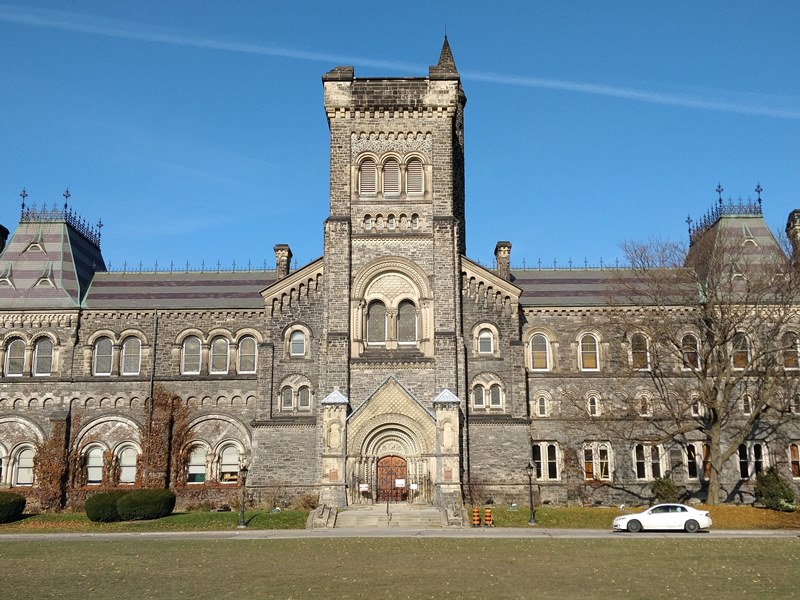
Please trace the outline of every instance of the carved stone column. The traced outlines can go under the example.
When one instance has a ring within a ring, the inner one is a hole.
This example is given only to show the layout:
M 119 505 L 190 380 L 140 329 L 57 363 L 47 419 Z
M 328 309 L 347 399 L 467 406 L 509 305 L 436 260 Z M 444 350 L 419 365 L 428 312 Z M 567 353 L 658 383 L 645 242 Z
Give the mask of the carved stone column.
M 346 419 L 349 407 L 349 401 L 337 388 L 321 402 L 322 434 L 322 443 L 320 494 L 320 503 L 340 507 L 347 505 L 346 482 Z
M 461 504 L 460 467 L 460 400 L 449 390 L 445 389 L 433 400 L 436 422 L 436 439 L 435 470 L 433 477 L 435 490 L 434 495 L 434 502 L 439 506 L 448 506 L 454 503 Z

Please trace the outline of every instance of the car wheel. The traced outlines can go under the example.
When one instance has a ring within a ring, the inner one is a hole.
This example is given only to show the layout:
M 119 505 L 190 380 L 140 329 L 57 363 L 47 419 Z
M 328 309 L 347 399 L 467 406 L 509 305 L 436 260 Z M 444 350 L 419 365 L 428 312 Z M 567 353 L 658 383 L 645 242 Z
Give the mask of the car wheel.
M 628 522 L 627 526 L 627 530 L 632 533 L 637 533 L 642 531 L 642 525 L 640 521 L 634 519 Z
M 700 528 L 698 522 L 692 519 L 685 522 L 684 528 L 687 533 L 694 533 L 698 532 Z

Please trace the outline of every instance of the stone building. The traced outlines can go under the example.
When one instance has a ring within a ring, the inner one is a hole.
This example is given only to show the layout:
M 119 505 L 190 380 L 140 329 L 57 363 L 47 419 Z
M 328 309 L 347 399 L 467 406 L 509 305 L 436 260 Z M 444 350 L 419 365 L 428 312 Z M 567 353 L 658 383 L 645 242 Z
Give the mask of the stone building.
M 107 271 L 101 251 L 99 230 L 86 226 L 65 203 L 63 211 L 30 208 L 23 191 L 22 218 L 0 254 L 0 483 L 32 494 L 47 481 L 51 495 L 42 504 L 80 504 L 89 492 L 115 486 L 166 485 L 175 488 L 183 503 L 223 502 L 239 489 L 242 463 L 248 465 L 246 487 L 255 501 L 271 502 L 311 493 L 333 506 L 390 500 L 447 504 L 467 499 L 524 500 L 528 487 L 527 464 L 533 464 L 538 496 L 544 502 L 605 502 L 649 499 L 651 480 L 668 474 L 690 494 L 702 495 L 708 452 L 701 437 L 662 439 L 652 373 L 654 346 L 646 336 L 647 306 L 637 307 L 642 331 L 613 318 L 620 269 L 511 269 L 511 242 L 497 242 L 494 270 L 466 258 L 463 125 L 466 97 L 446 38 L 438 63 L 422 78 L 356 78 L 352 67 L 336 67 L 323 76 L 324 104 L 330 131 L 330 213 L 324 224 L 324 257 L 293 270 L 290 246 L 275 245 L 275 271 Z M 799 430 L 792 420 L 757 419 L 720 475 L 725 499 L 747 498 L 755 471 L 777 464 L 787 477 L 800 481 Z M 759 203 L 722 207 L 692 231 L 697 241 L 728 231 L 746 231 L 754 249 L 784 256 L 762 218 Z M 797 320 L 785 327 L 784 371 L 797 369 Z M 796 257 L 800 247 L 800 211 L 793 212 L 787 227 Z M 686 419 L 701 419 L 700 409 L 687 405 Z

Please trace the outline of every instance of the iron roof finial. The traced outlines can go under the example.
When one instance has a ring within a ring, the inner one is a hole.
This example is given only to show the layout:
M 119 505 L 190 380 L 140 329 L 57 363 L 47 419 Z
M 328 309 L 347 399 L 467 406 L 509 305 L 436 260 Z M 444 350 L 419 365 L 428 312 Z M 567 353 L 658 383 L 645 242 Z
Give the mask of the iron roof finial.
M 66 212 L 68 208 L 68 201 L 71 196 L 68 186 L 63 194 L 62 194 L 65 200 L 64 205 L 64 211 Z
M 25 188 L 23 188 L 23 189 L 20 194 L 19 194 L 22 199 L 21 208 L 21 210 L 24 214 L 25 208 L 25 202 L 28 195 Z
M 763 189 L 760 185 L 759 181 L 756 186 L 755 190 L 758 196 L 757 199 L 759 206 L 762 204 L 761 191 L 762 193 Z
M 719 197 L 719 202 L 721 206 L 723 204 L 722 193 L 725 189 L 720 185 L 722 184 L 718 182 L 718 184 L 715 191 L 718 193 Z

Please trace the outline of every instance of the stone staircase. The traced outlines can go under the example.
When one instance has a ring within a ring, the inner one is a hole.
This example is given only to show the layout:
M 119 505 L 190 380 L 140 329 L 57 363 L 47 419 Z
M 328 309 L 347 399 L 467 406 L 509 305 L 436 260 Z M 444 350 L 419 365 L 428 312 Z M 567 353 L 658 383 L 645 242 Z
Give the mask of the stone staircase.
M 406 529 L 425 529 L 440 528 L 448 526 L 448 518 L 444 510 L 433 506 L 402 503 L 389 504 L 388 513 L 386 504 L 363 506 L 354 506 L 338 510 L 335 519 L 335 528 L 350 528 L 383 529 L 393 528 Z

